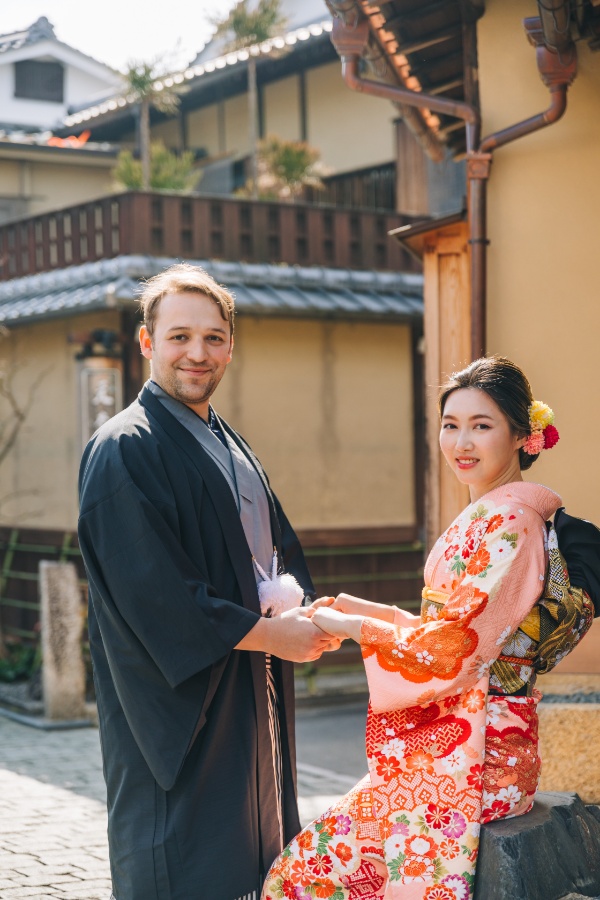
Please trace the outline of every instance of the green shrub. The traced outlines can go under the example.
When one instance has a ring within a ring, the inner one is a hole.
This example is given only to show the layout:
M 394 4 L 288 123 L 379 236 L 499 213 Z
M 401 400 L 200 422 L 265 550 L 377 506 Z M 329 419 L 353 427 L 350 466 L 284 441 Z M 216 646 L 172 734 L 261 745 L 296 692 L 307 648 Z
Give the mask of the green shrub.
M 5 659 L 0 659 L 0 682 L 13 682 L 30 678 L 39 666 L 39 657 L 37 648 L 35 646 L 20 644 L 8 644 L 6 648 L 7 655 Z
M 199 179 L 199 173 L 195 170 L 194 154 L 190 152 L 185 152 L 179 155 L 167 149 L 162 142 L 153 142 L 151 146 L 150 163 L 150 188 L 154 190 L 174 190 L 187 192 L 192 190 Z M 143 182 L 141 161 L 135 158 L 130 150 L 122 150 L 117 159 L 117 164 L 112 173 L 117 185 L 132 190 L 142 190 Z

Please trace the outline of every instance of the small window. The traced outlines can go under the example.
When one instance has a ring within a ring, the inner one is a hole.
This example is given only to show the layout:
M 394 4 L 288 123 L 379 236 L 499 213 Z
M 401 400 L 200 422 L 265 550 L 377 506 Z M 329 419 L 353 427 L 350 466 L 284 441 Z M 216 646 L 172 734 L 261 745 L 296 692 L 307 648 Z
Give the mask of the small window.
M 19 98 L 62 103 L 64 94 L 64 70 L 62 64 L 55 62 L 43 62 L 35 60 L 15 62 L 15 86 L 14 97 Z

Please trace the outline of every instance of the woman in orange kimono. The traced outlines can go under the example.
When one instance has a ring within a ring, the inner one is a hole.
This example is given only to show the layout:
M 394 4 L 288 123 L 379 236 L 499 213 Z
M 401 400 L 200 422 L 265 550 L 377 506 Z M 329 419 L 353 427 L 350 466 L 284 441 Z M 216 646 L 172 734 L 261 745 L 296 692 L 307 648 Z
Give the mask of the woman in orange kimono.
M 531 808 L 539 778 L 536 673 L 548 670 L 574 646 L 589 627 L 593 617 L 593 604 L 582 590 L 570 587 L 553 528 L 546 524 L 561 504 L 559 496 L 544 486 L 523 481 L 522 474 L 544 449 L 554 446 L 558 438 L 549 406 L 533 400 L 529 383 L 520 369 L 503 357 L 480 359 L 448 381 L 440 393 L 441 446 L 445 459 L 460 481 L 469 486 L 471 502 L 438 540 L 427 559 L 421 616 L 346 595 L 321 599 L 313 605 L 313 621 L 335 637 L 355 639 L 361 646 L 370 692 L 366 739 L 369 774 L 344 798 L 304 829 L 274 862 L 263 889 L 263 900 L 314 900 L 469 900 L 473 895 L 480 823 L 525 813 Z

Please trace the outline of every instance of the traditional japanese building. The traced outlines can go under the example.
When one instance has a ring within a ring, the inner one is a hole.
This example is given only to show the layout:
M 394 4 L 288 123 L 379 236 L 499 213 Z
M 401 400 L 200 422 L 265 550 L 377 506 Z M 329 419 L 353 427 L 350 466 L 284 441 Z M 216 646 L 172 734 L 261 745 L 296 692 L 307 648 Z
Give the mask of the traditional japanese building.
M 102 145 L 88 145 L 85 133 L 70 141 L 54 138 L 52 129 L 60 126 L 72 105 L 88 104 L 118 89 L 121 82 L 120 73 L 59 40 L 52 25 L 44 16 L 22 31 L 0 34 L 0 223 L 58 206 L 79 202 L 109 191 L 112 184 L 111 171 L 118 151 Z
M 405 118 L 423 158 L 466 160 L 468 188 L 464 214 L 399 229 L 395 237 L 424 260 L 426 383 L 431 387 L 426 408 L 429 447 L 436 429 L 435 386 L 450 372 L 486 350 L 512 357 L 529 375 L 535 394 L 552 405 L 563 440 L 556 449 L 543 454 L 528 477 L 556 487 L 571 513 L 600 522 L 600 483 L 595 474 L 596 445 L 600 439 L 600 419 L 589 412 L 599 389 L 595 340 L 600 326 L 595 259 L 600 189 L 597 173 L 600 104 L 599 9 L 597 2 L 475 0 L 416 3 L 412 0 L 392 0 L 383 4 L 327 0 L 337 18 L 332 37 L 342 61 L 341 77 L 362 96 L 371 95 L 378 104 L 384 96 L 409 110 Z M 465 498 L 450 485 L 451 478 L 434 451 L 429 457 L 427 492 L 430 536 L 447 526 Z M 597 668 L 598 628 L 565 665 Z

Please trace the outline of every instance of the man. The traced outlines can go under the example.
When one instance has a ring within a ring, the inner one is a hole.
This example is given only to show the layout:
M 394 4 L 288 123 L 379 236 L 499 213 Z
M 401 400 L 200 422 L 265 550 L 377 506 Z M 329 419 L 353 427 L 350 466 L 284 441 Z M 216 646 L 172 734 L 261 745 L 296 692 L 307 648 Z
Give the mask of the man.
M 80 479 L 80 543 L 89 579 L 89 626 L 108 801 L 111 868 L 115 900 L 252 900 L 271 862 L 299 828 L 295 794 L 295 758 L 293 724 L 293 676 L 290 661 L 314 660 L 333 645 L 299 608 L 272 618 L 261 617 L 255 561 L 269 572 L 275 546 L 281 563 L 310 595 L 312 586 L 299 543 L 250 448 L 213 410 L 209 401 L 232 357 L 234 306 L 232 296 L 199 268 L 177 264 L 149 281 L 140 297 L 145 319 L 140 331 L 141 352 L 151 362 L 151 378 L 136 401 L 95 433 L 83 456 Z

